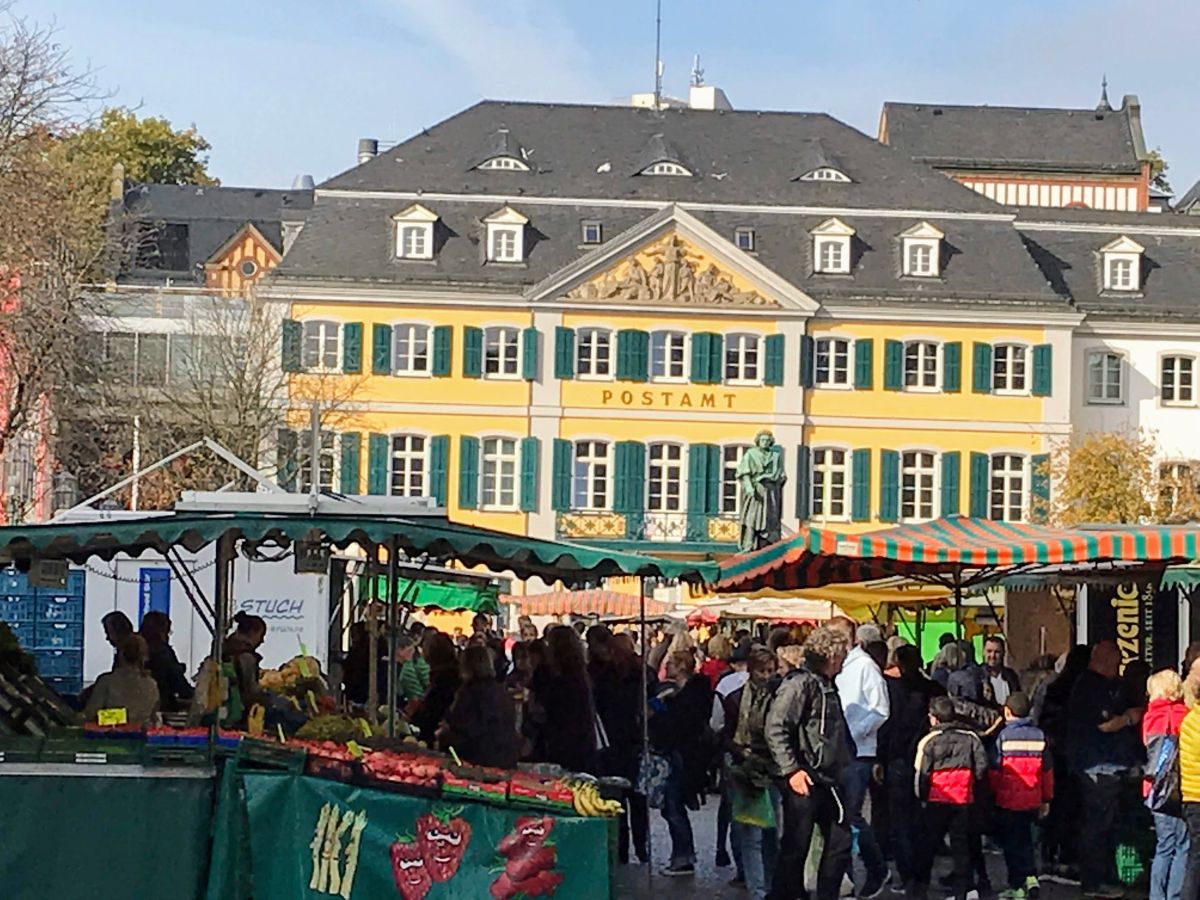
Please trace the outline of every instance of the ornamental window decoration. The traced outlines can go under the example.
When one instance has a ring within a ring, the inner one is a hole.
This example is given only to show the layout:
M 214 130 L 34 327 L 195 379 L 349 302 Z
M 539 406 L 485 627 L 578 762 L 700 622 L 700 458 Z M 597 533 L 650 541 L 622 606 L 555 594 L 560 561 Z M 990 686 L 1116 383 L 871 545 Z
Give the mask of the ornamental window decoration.
M 1101 248 L 1102 282 L 1104 290 L 1129 292 L 1140 290 L 1141 286 L 1142 269 L 1141 265 L 1145 247 L 1127 237 L 1122 236 Z
M 918 278 L 938 277 L 940 273 L 941 251 L 944 233 L 927 222 L 922 222 L 900 233 L 902 245 L 902 275 Z

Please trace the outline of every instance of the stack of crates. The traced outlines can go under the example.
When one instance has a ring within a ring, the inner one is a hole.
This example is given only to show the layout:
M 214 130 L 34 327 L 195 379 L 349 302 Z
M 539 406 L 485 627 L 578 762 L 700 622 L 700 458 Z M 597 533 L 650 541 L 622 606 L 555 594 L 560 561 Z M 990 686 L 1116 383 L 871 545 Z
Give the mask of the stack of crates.
M 0 619 L 6 623 L 23 648 L 34 656 L 39 673 L 49 686 L 60 694 L 78 694 L 82 688 L 85 572 L 70 570 L 65 588 L 32 588 L 25 574 L 10 569 L 0 572 Z

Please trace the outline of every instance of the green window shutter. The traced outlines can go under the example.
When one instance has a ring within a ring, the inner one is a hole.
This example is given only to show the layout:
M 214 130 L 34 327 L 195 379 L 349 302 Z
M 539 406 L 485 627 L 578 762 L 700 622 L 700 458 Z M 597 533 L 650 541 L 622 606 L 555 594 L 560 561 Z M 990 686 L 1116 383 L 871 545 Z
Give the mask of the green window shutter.
M 433 352 L 431 370 L 431 374 L 436 377 L 447 377 L 451 375 L 452 365 L 453 327 L 449 325 L 444 325 L 433 328 Z
M 957 451 L 944 452 L 941 457 L 941 516 L 959 515 L 960 511 L 960 487 L 961 453 Z
M 712 445 L 704 444 L 691 444 L 688 449 L 687 498 L 687 530 L 686 539 L 690 541 L 706 540 L 707 536 L 710 496 L 712 450 L 718 449 Z
M 812 489 L 811 452 L 809 447 L 805 445 L 799 445 L 797 449 L 796 510 L 796 514 L 802 525 L 811 517 Z
M 812 388 L 815 382 L 815 344 L 813 336 L 805 335 L 801 337 L 800 372 L 800 386 L 807 388 Z
M 1033 362 L 1032 395 L 1040 397 L 1049 397 L 1052 392 L 1052 344 L 1042 344 L 1033 347 Z
M 969 510 L 970 516 L 978 518 L 987 518 L 989 514 L 989 499 L 990 461 L 988 455 L 984 453 L 972 452 L 970 456 L 970 487 Z
M 1036 522 L 1043 523 L 1049 520 L 1051 490 L 1050 477 L 1050 454 L 1037 454 L 1031 457 L 1031 518 Z
M 281 341 L 281 365 L 284 372 L 299 372 L 302 368 L 302 356 L 301 351 L 303 335 L 303 326 L 298 320 L 287 319 L 282 322 Z
M 343 372 L 349 374 L 358 374 L 362 373 L 363 333 L 363 323 L 344 323 L 342 327 L 343 361 Z
M 898 521 L 899 515 L 900 485 L 900 457 L 898 451 L 888 450 L 881 450 L 880 459 L 881 467 L 879 521 L 893 523 Z
M 298 433 L 288 429 L 279 429 L 277 433 L 276 458 L 277 471 L 276 480 L 280 487 L 289 492 L 293 492 L 297 489 L 298 459 Z
M 873 390 L 873 339 L 856 339 L 855 344 L 855 355 L 854 388 L 860 390 Z
M 722 334 L 712 334 L 709 349 L 709 384 L 722 384 L 725 369 L 724 348 L 724 339 Z
M 538 378 L 540 369 L 539 360 L 539 334 L 536 328 L 528 327 L 523 330 L 522 339 L 522 372 L 524 380 L 533 381 Z
M 977 342 L 973 346 L 973 393 L 991 394 L 993 373 L 993 349 L 990 344 Z
M 944 392 L 956 393 L 961 391 L 961 370 L 962 344 L 958 342 L 951 342 L 943 345 L 943 373 L 942 388 Z
M 649 336 L 647 332 L 631 329 L 618 331 L 617 338 L 617 379 L 623 381 L 644 382 L 648 379 L 649 347 Z
M 384 324 L 375 324 L 373 328 L 372 341 L 372 373 L 378 375 L 390 375 L 392 371 L 392 326 Z
M 343 432 L 340 436 L 341 455 L 340 476 L 340 490 L 342 494 L 355 495 L 360 494 L 360 468 L 361 434 L 357 432 Z
M 372 495 L 388 495 L 389 479 L 389 439 L 385 434 L 369 434 L 368 443 L 368 493 Z
M 520 488 L 519 509 L 524 512 L 536 512 L 538 505 L 538 481 L 540 457 L 540 440 L 536 437 L 530 436 L 522 439 L 520 443 Z
M 628 516 L 640 516 L 643 511 L 644 501 L 646 448 L 644 444 L 637 442 L 623 441 L 615 443 L 614 456 L 614 511 L 624 513 Z
M 708 489 L 705 508 L 706 513 L 710 516 L 718 516 L 721 511 L 722 469 L 722 447 L 710 444 L 708 454 Z
M 904 346 L 902 342 L 893 340 L 885 340 L 884 376 L 884 389 L 890 391 L 899 391 L 903 389 L 904 377 Z
M 711 347 L 713 334 L 705 332 L 698 332 L 691 335 L 691 355 L 690 376 L 693 383 L 705 384 L 712 383 L 712 373 L 711 368 L 712 358 Z
M 480 443 L 478 438 L 463 435 L 460 439 L 459 482 L 458 505 L 460 509 L 477 509 L 479 501 L 479 465 Z
M 556 511 L 567 511 L 571 509 L 573 504 L 572 490 L 573 486 L 573 445 L 571 441 L 557 438 L 553 441 L 552 460 L 552 496 L 551 501 L 552 509 Z
M 471 326 L 464 326 L 464 335 L 463 377 L 470 378 L 482 378 L 483 360 L 483 333 L 481 329 Z
M 562 380 L 568 380 L 573 378 L 575 374 L 575 331 L 570 328 L 560 326 L 555 328 L 555 378 Z
M 784 381 L 784 363 L 785 337 L 781 334 L 774 334 L 766 337 L 764 343 L 765 347 L 764 356 L 763 381 L 766 386 L 782 386 Z
M 439 507 L 446 507 L 448 495 L 448 482 L 450 439 L 448 435 L 442 435 L 429 438 L 429 492 Z
M 856 522 L 869 522 L 871 518 L 870 498 L 871 494 L 871 449 L 854 449 L 852 456 L 852 520 Z

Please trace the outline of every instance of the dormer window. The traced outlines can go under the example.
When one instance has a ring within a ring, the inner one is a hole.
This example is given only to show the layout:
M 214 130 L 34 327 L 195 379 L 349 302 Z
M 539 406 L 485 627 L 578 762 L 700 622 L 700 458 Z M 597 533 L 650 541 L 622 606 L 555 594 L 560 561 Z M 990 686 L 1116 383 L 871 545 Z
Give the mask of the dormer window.
M 486 258 L 488 262 L 507 263 L 516 263 L 524 261 L 524 238 L 529 219 L 511 207 L 507 206 L 483 220 L 486 231 Z
M 591 245 L 599 244 L 603 242 L 603 233 L 602 222 L 595 220 L 584 220 L 581 224 L 581 243 Z
M 1102 248 L 1101 253 L 1104 289 L 1115 291 L 1135 291 L 1141 288 L 1141 263 L 1144 247 L 1128 237 L 1122 236 Z
M 643 175 L 679 176 L 688 177 L 692 176 L 692 172 L 682 165 L 678 163 L 664 160 L 656 162 L 647 167 L 639 173 Z
M 395 254 L 397 258 L 404 259 L 428 260 L 434 257 L 434 228 L 439 216 L 420 204 L 415 204 L 392 217 L 396 227 L 395 244 Z
M 514 157 L 506 156 L 498 156 L 486 160 L 477 166 L 476 168 L 480 170 L 489 170 L 516 171 L 525 172 L 529 171 L 528 165 L 523 161 Z
M 901 233 L 902 247 L 902 271 L 905 276 L 918 277 L 937 277 L 940 273 L 941 244 L 945 234 L 925 221 Z
M 755 249 L 755 229 L 748 227 L 739 227 L 735 229 L 734 235 L 735 245 L 741 250 L 752 253 Z
M 828 182 L 849 183 L 851 180 L 847 175 L 838 169 L 826 166 L 817 168 L 802 175 L 800 181 L 819 181 Z
M 810 231 L 813 237 L 813 269 L 816 274 L 849 274 L 851 270 L 851 240 L 856 230 L 837 218 L 831 218 Z

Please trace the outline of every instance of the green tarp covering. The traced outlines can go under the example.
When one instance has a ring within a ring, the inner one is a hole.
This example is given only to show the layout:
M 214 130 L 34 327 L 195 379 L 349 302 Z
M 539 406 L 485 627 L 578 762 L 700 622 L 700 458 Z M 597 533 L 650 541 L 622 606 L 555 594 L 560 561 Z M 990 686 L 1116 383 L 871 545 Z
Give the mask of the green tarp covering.
M 404 604 L 420 609 L 432 609 L 446 611 L 464 611 L 497 614 L 499 610 L 499 588 L 495 585 L 476 585 L 432 580 L 412 579 L 397 577 L 397 595 Z M 387 576 L 378 576 L 378 595 L 382 601 L 387 599 Z M 365 598 L 369 595 L 365 591 L 360 595 Z M 364 588 L 370 583 L 363 579 Z
M 213 780 L 209 777 L 166 777 L 166 772 L 115 777 L 109 774 L 123 767 L 96 765 L 91 775 L 68 774 L 85 768 L 78 766 L 29 767 L 43 771 L 39 774 L 0 775 L 0 895 L 6 900 L 105 900 L 118 897 L 141 900 L 188 900 L 201 896 L 208 871 L 210 826 L 213 806 Z
M 644 555 L 531 538 L 455 523 L 441 517 L 349 516 L 255 513 L 181 513 L 135 519 L 0 527 L 0 561 L 38 558 L 65 558 L 79 563 L 95 555 L 108 560 L 120 552 L 137 556 L 148 549 L 163 552 L 175 545 L 195 552 L 227 533 L 251 540 L 294 541 L 319 535 L 342 547 L 352 542 L 385 544 L 394 539 L 402 551 L 411 557 L 427 554 L 435 558 L 453 559 L 469 566 L 482 565 L 494 572 L 512 571 L 520 578 L 538 576 L 549 582 L 582 583 L 609 576 L 636 575 L 711 582 L 717 574 L 716 563 L 672 561 Z

